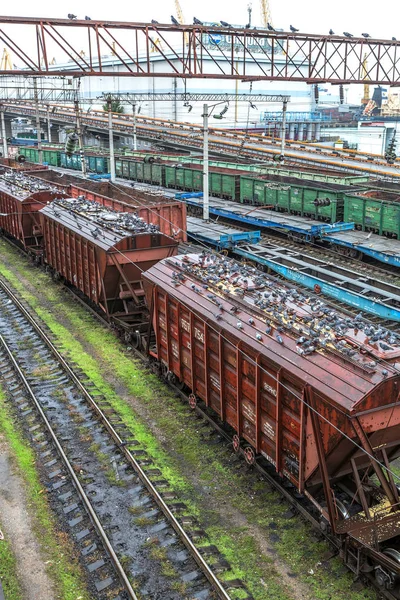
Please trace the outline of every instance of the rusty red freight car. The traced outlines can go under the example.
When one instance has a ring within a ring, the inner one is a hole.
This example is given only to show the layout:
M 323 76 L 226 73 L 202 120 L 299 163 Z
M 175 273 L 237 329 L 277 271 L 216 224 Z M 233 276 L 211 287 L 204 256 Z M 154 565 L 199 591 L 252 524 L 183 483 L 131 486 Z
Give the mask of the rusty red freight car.
M 314 300 L 293 288 L 285 287 L 258 271 L 222 257 L 205 253 L 164 260 L 142 275 L 148 303 L 152 310 L 156 343 L 151 354 L 169 380 L 174 378 L 186 386 L 193 403 L 200 399 L 236 432 L 235 443 L 247 443 L 246 455 L 250 462 L 256 453 L 262 454 L 282 477 L 287 479 L 311 501 L 313 508 L 320 516 L 322 528 L 329 528 L 342 541 L 345 561 L 355 572 L 374 571 L 378 582 L 389 589 L 398 587 L 400 572 L 400 498 L 394 475 L 386 468 L 400 453 L 400 336 L 367 323 L 359 316 L 352 318 L 333 311 L 319 300 Z
M 42 235 L 38 211 L 55 198 L 65 196 L 64 192 L 45 182 L 41 182 L 21 172 L 15 170 L 6 172 L 0 175 L 0 228 L 7 235 L 18 241 L 29 253 L 40 254 L 42 249 L 41 242 Z
M 158 226 L 163 234 L 170 236 L 182 242 L 187 241 L 187 216 L 185 203 L 166 197 L 161 193 L 156 193 L 150 190 L 138 190 L 119 184 L 111 184 L 107 182 L 97 182 L 86 180 L 70 174 L 57 172 L 50 169 L 36 174 L 37 177 L 53 183 L 54 185 L 63 186 L 72 197 L 84 196 L 89 200 L 93 200 L 103 205 L 119 211 L 136 213 L 147 222 Z
M 170 236 L 182 242 L 187 240 L 187 222 L 186 207 L 185 203 L 166 198 L 159 194 L 158 195 L 147 192 L 140 192 L 137 190 L 131 190 L 121 191 L 124 186 L 119 186 L 118 200 L 115 197 L 115 193 L 110 186 L 106 188 L 105 195 L 99 193 L 95 190 L 87 190 L 85 182 L 81 186 L 70 185 L 71 196 L 78 197 L 82 195 L 103 205 L 118 210 L 129 212 L 134 212 L 146 222 L 157 226 L 163 234 Z
M 0 160 L 0 172 L 4 172 L 6 170 L 11 169 L 23 172 L 38 171 L 46 170 L 49 167 L 33 163 L 24 161 L 20 162 L 14 159 L 1 157 Z
M 148 319 L 144 318 L 146 311 L 140 274 L 162 259 L 176 254 L 178 242 L 162 234 L 156 226 L 148 224 L 135 214 L 112 211 L 95 202 L 79 199 L 68 198 L 54 201 L 39 211 L 44 239 L 45 261 L 54 271 L 79 290 L 90 300 L 104 311 L 108 318 L 128 330 L 135 325 L 143 327 Z

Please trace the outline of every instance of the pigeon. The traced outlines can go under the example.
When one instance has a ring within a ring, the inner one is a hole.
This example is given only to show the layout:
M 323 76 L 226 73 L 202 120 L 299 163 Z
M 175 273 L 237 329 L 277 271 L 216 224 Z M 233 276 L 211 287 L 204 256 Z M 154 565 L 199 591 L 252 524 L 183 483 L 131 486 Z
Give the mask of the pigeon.
M 180 25 L 180 24 L 177 20 L 172 14 L 171 16 L 171 20 L 172 24 L 176 25 Z
M 398 40 L 394 37 L 392 37 L 392 41 L 396 41 Z
M 245 25 L 245 29 L 251 28 L 250 27 L 250 23 L 248 23 Z
M 329 35 L 334 35 L 334 32 L 331 28 L 329 31 Z
M 159 22 L 153 19 L 151 21 L 152 24 L 159 24 Z
M 299 31 L 299 29 L 297 29 L 291 25 L 290 24 L 290 28 L 291 32 L 295 33 Z
M 88 16 L 85 16 L 85 20 L 87 20 L 87 21 L 92 19 Z
M 220 20 L 221 25 L 224 27 L 233 27 L 230 24 L 224 21 Z
M 71 13 L 70 13 L 66 16 L 68 16 L 68 19 L 72 20 L 77 19 L 77 16 Z
M 343 32 L 343 35 L 348 38 L 352 38 L 354 36 L 350 33 L 348 32 Z
M 362 33 L 361 35 L 365 38 L 367 38 L 371 37 L 370 34 L 366 33 Z
M 274 27 L 269 23 L 267 23 L 267 29 L 270 31 L 275 31 Z
M 193 17 L 193 23 L 199 25 L 203 25 L 203 22 L 198 19 L 195 17 Z

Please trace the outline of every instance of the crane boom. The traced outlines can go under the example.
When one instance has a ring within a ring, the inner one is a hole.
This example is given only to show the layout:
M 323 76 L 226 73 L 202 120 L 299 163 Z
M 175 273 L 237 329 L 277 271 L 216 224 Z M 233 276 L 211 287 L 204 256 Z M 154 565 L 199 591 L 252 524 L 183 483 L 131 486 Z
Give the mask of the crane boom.
M 11 70 L 13 69 L 13 65 L 11 60 L 11 56 L 6 47 L 3 50 L 3 54 L 0 63 L 0 70 Z
M 179 1 L 180 0 L 174 0 L 176 12 L 177 14 L 177 20 L 178 20 L 180 24 L 184 24 L 185 20 Z M 189 42 L 188 34 L 184 32 L 184 37 L 186 47 L 187 46 Z
M 361 102 L 363 105 L 367 105 L 369 103 L 370 99 L 370 90 L 369 85 L 368 83 L 364 83 L 364 94 L 362 99 Z M 364 80 L 366 81 L 368 80 L 367 71 L 368 73 L 368 68 L 367 57 L 365 53 L 364 56 L 362 64 L 362 75 Z
M 273 24 L 272 16 L 269 4 L 269 0 L 260 0 L 261 11 L 262 19 L 262 23 L 265 28 L 267 27 L 267 23 Z

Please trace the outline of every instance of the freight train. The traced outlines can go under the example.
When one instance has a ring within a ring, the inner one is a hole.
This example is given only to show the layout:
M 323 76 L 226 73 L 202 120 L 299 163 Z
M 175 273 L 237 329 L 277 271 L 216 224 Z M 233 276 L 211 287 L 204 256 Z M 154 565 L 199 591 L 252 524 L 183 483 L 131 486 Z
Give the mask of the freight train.
M 286 286 L 254 268 L 205 250 L 200 254 L 177 255 L 178 241 L 135 212 L 126 212 L 118 200 L 98 195 L 99 201 L 68 197 L 60 188 L 15 171 L 3 176 L 0 197 L 0 225 L 4 234 L 15 239 L 58 276 L 77 289 L 112 322 L 130 336 L 162 377 L 187 393 L 191 406 L 201 402 L 231 430 L 236 451 L 242 447 L 249 464 L 260 454 L 295 496 L 307 501 L 309 513 L 340 550 L 344 563 L 358 576 L 372 580 L 386 599 L 400 599 L 400 503 L 398 478 L 391 465 L 400 455 L 400 335 L 365 321 L 361 315 L 351 318 L 330 308 L 318 298 L 310 297 L 294 287 Z M 157 211 L 149 210 L 146 217 L 159 218 Z
M 209 185 L 209 195 L 256 206 L 267 206 L 274 210 L 332 223 L 341 221 L 354 222 L 357 229 L 400 240 L 400 194 L 398 184 L 364 177 L 331 172 L 317 174 L 313 171 L 282 170 L 267 167 L 218 163 L 220 166 L 210 166 Z M 115 163 L 117 177 L 182 191 L 201 192 L 203 188 L 202 164 L 177 161 L 173 162 L 148 156 L 144 160 L 117 157 Z M 81 170 L 81 155 L 67 156 L 65 152 L 44 149 L 44 160 L 51 165 Z M 86 157 L 87 167 L 91 172 L 103 174 L 109 171 L 109 158 L 89 152 Z M 33 148 L 25 148 L 20 150 L 32 162 L 38 162 L 38 151 Z

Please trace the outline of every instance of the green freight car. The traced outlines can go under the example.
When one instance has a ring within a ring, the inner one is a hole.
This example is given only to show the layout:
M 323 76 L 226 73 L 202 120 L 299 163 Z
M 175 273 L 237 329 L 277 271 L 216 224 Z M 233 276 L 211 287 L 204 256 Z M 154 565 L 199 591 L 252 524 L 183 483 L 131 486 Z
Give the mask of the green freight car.
M 281 212 L 285 212 L 328 222 L 338 222 L 344 220 L 344 198 L 350 187 L 329 183 L 323 183 L 312 181 L 300 181 L 294 178 L 275 177 L 257 178 L 242 175 L 240 183 L 240 202 L 262 206 L 267 206 Z
M 360 191 L 347 195 L 344 202 L 344 220 L 354 222 L 357 229 L 365 231 L 371 231 L 379 235 L 400 239 L 400 194 L 393 192 L 372 190 Z
M 174 165 L 163 165 L 165 176 L 165 187 L 180 190 L 198 192 L 203 190 L 203 177 L 202 170 L 198 168 L 193 168 Z

